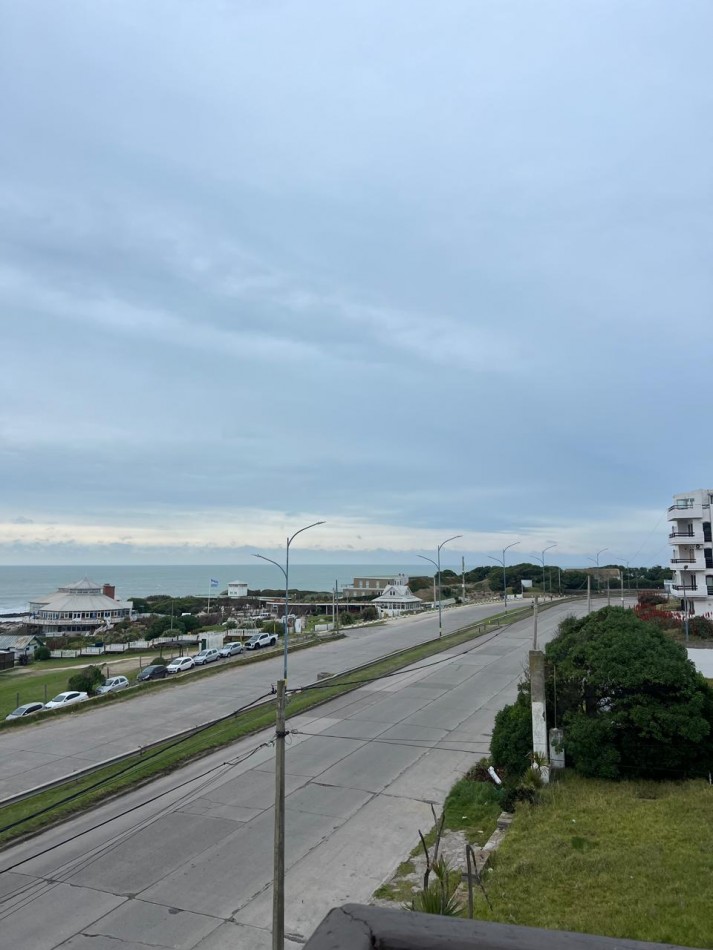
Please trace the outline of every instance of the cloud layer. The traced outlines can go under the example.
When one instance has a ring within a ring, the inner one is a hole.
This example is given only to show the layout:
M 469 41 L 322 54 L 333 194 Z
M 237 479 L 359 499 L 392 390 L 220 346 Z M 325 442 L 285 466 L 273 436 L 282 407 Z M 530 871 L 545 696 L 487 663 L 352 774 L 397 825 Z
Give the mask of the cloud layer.
M 183 558 L 182 550 L 229 558 L 279 541 L 310 518 L 328 519 L 330 529 L 301 539 L 314 558 L 338 558 L 341 551 L 427 551 L 450 533 L 464 534 L 460 549 L 474 557 L 518 536 L 538 549 L 552 538 L 576 560 L 601 547 L 650 561 L 665 558 L 665 531 L 655 527 L 673 492 L 711 483 L 712 451 L 691 395 L 706 386 L 713 340 L 710 249 L 713 170 L 709 113 L 711 7 L 699 2 L 597 3 L 457 2 L 231 2 L 15 3 L 1 1 L 0 80 L 12 92 L 0 106 L 5 145 L 0 152 L 0 345 L 0 563 L 102 557 Z

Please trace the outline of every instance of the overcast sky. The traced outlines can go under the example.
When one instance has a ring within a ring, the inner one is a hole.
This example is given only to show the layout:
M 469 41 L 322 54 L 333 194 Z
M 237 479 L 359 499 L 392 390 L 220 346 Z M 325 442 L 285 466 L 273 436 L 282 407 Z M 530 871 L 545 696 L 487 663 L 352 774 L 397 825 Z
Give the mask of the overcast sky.
M 709 0 L 388 0 L 0 0 L 0 346 L 0 563 L 241 561 L 253 551 L 278 551 L 286 535 L 314 519 L 329 523 L 301 536 L 294 552 L 303 561 L 392 560 L 430 551 L 452 533 L 451 560 L 477 562 L 519 538 L 522 557 L 556 540 L 556 561 L 575 564 L 605 546 L 615 561 L 667 561 L 665 511 L 673 493 L 713 484 L 713 443 L 708 415 L 712 359 L 713 7 Z

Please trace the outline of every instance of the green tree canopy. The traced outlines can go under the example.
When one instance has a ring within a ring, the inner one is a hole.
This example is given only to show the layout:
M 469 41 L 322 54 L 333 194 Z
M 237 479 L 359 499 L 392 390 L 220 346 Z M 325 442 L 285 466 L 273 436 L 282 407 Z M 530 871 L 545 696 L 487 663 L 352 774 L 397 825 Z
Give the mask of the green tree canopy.
M 713 690 L 688 659 L 685 650 L 652 624 L 642 621 L 631 611 L 611 606 L 581 619 L 567 618 L 560 626 L 558 634 L 545 648 L 548 726 L 555 725 L 553 712 L 557 709 L 557 725 L 563 726 L 567 763 L 586 776 L 615 779 L 640 777 L 667 778 L 706 775 L 713 769 Z M 523 683 L 516 703 L 497 714 L 490 750 L 496 764 L 517 772 L 521 769 L 532 744 L 529 683 Z
M 584 774 L 613 778 L 640 776 L 659 777 L 707 773 L 713 764 L 713 691 L 688 659 L 685 650 L 653 625 L 638 619 L 633 612 L 612 606 L 579 620 L 570 617 L 561 624 L 558 636 L 545 648 L 548 668 L 549 708 L 554 709 L 554 680 L 556 674 L 556 703 L 565 731 L 565 748 L 575 767 Z

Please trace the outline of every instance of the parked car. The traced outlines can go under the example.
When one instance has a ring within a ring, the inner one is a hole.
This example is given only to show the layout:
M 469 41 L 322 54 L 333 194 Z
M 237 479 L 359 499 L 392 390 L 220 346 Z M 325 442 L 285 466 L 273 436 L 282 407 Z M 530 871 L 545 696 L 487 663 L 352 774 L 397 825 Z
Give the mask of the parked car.
M 210 662 L 216 661 L 220 659 L 220 655 L 217 649 L 213 648 L 208 648 L 203 650 L 202 650 L 197 654 L 192 657 L 193 661 L 195 665 L 204 665 Z
M 169 674 L 183 672 L 194 668 L 194 662 L 192 658 L 187 656 L 172 659 L 166 668 Z
M 138 675 L 137 680 L 141 682 L 157 679 L 166 678 L 168 674 L 167 667 L 163 665 L 156 664 L 145 667 Z
M 44 703 L 40 702 L 31 702 L 18 707 L 5 717 L 8 720 L 14 720 L 26 717 L 40 711 L 44 708 Z
M 223 646 L 219 651 L 219 655 L 222 657 L 229 657 L 241 654 L 243 653 L 243 646 L 241 642 L 235 641 Z
M 120 690 L 129 687 L 129 681 L 126 676 L 121 675 L 108 678 L 104 684 L 96 689 L 97 694 L 103 694 Z
M 277 643 L 277 635 L 268 633 L 260 633 L 250 638 L 245 646 L 247 650 L 253 650 L 276 645 Z
M 88 696 L 88 692 L 72 691 L 65 691 L 56 696 L 45 705 L 45 709 L 50 709 L 61 708 L 87 700 Z

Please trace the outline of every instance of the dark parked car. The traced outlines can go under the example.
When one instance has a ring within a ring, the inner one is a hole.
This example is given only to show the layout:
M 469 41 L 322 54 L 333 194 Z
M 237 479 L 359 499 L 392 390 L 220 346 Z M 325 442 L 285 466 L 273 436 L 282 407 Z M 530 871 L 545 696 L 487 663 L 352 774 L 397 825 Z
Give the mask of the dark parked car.
M 168 677 L 168 671 L 166 665 L 152 665 L 144 668 L 139 674 L 137 678 L 138 682 L 164 678 Z

